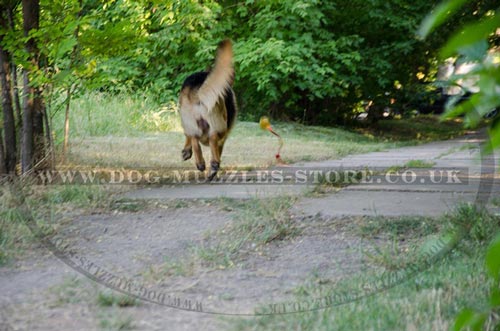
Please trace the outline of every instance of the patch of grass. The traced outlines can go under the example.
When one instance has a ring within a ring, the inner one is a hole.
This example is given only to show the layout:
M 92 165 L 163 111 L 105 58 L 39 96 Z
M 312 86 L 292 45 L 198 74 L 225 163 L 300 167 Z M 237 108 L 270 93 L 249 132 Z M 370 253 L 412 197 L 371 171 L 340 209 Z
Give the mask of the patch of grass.
M 393 271 L 400 270 L 408 266 L 412 259 L 407 256 L 414 253 L 416 247 L 404 245 L 399 241 L 394 238 L 389 242 L 386 242 L 381 245 L 373 245 L 371 250 L 364 250 L 364 257 L 366 261 L 376 266 L 384 268 L 384 270 Z
M 456 137 L 465 134 L 467 130 L 463 126 L 461 119 L 456 119 L 441 121 L 438 115 L 420 115 L 411 118 L 395 119 L 389 119 L 381 120 L 369 127 L 364 126 L 355 130 L 362 133 L 370 134 L 392 140 L 405 141 L 421 141 L 444 140 Z
M 255 320 L 241 320 L 230 322 L 237 330 L 275 330 L 279 329 L 316 330 L 372 330 L 376 331 L 405 330 L 423 330 L 438 331 L 450 329 L 454 322 L 456 314 L 465 306 L 482 312 L 486 307 L 485 299 L 492 284 L 486 274 L 483 250 L 488 241 L 485 237 L 490 237 L 499 230 L 499 218 L 491 215 L 486 211 L 469 205 L 461 205 L 452 213 L 436 220 L 429 226 L 422 224 L 423 219 L 414 218 L 397 221 L 390 225 L 391 220 L 376 219 L 373 224 L 361 231 L 360 235 L 375 233 L 404 234 L 409 238 L 417 237 L 423 250 L 435 241 L 436 236 L 446 236 L 448 231 L 466 228 L 470 230 L 470 234 L 463 239 L 461 246 L 468 246 L 467 250 L 457 249 L 415 275 L 411 273 L 403 283 L 369 296 L 365 296 L 388 270 L 403 270 L 409 262 L 418 263 L 421 257 L 418 253 L 418 249 L 412 249 L 402 254 L 403 247 L 399 241 L 387 242 L 378 251 L 378 264 L 383 267 L 381 272 L 375 270 L 362 272 L 340 280 L 324 278 L 317 274 L 296 288 L 295 296 L 286 307 L 294 307 L 293 302 L 299 302 L 303 308 L 306 302 L 310 304 L 321 302 L 325 298 L 341 298 L 347 294 L 363 297 L 351 302 L 320 310 L 295 314 L 263 316 Z
M 233 222 L 222 229 L 207 233 L 203 240 L 194 244 L 189 247 L 190 254 L 181 260 L 166 259 L 161 265 L 149 268 L 142 274 L 146 280 L 158 281 L 171 276 L 187 276 L 192 275 L 198 266 L 221 269 L 230 268 L 236 266 L 246 254 L 261 251 L 264 246 L 274 241 L 284 240 L 298 234 L 300 230 L 291 217 L 289 210 L 296 198 L 286 196 L 263 199 L 256 198 L 248 200 L 243 200 L 223 198 L 219 199 L 199 202 L 205 204 L 215 204 L 225 211 L 232 213 Z
M 440 159 L 454 153 L 461 151 L 473 149 L 478 147 L 478 145 L 473 143 L 466 143 L 460 146 L 456 146 L 449 149 L 448 151 L 444 152 L 437 156 L 438 159 Z
M 88 289 L 82 282 L 78 277 L 73 277 L 69 278 L 65 278 L 62 283 L 56 285 L 49 288 L 48 292 L 55 296 L 55 298 L 52 303 L 52 305 L 58 307 L 63 306 L 69 304 L 74 304 L 79 303 L 89 298 L 90 294 Z
M 406 238 L 421 238 L 442 231 L 455 232 L 460 229 L 465 229 L 467 232 L 467 238 L 476 243 L 484 243 L 491 239 L 493 234 L 500 229 L 500 218 L 490 213 L 487 209 L 478 207 L 472 204 L 459 204 L 454 210 L 438 218 L 416 216 L 392 217 L 365 217 L 357 220 L 351 227 L 357 235 L 367 238 L 375 238 L 379 237 L 405 239 Z
M 165 257 L 164 262 L 158 265 L 153 265 L 148 268 L 143 274 L 146 280 L 157 282 L 158 281 L 165 280 L 165 278 L 173 276 L 180 276 L 184 277 L 192 275 L 194 268 L 193 261 L 188 258 L 186 258 L 181 261 L 169 257 Z
M 9 209 L 0 211 L 0 265 L 7 263 L 12 258 L 20 255 L 27 248 L 28 244 L 32 242 L 33 237 L 29 229 L 25 226 L 20 218 L 19 211 L 14 208 L 9 208 Z
M 439 231 L 440 227 L 439 220 L 428 217 L 410 216 L 387 218 L 389 217 L 376 216 L 378 217 L 366 217 L 359 219 L 350 226 L 357 235 L 367 239 L 371 244 L 369 248 L 363 251 L 366 261 L 376 266 L 392 271 L 400 269 L 415 261 L 414 257 L 418 254 L 418 242 L 426 238 Z
M 152 97 L 145 94 L 111 94 L 92 92 L 72 100 L 70 116 L 71 126 L 71 139 L 89 137 L 115 135 L 118 136 L 137 136 L 146 132 L 169 131 L 180 130 L 180 121 L 177 114 L 176 104 L 172 103 L 164 105 L 158 104 Z M 55 133 L 56 141 L 60 141 L 62 137 L 62 131 L 64 120 L 64 111 L 56 111 L 53 115 L 54 127 L 58 129 Z
M 98 317 L 99 317 L 99 321 L 98 325 L 100 330 L 107 331 L 133 330 L 135 328 L 133 324 L 133 318 L 129 316 L 124 315 L 123 313 L 119 313 L 115 311 L 109 312 L 101 312 Z
M 111 204 L 111 208 L 112 210 L 116 210 L 122 212 L 137 212 L 142 210 L 147 207 L 147 202 L 143 201 L 134 200 L 126 199 L 120 199 L 122 198 L 114 200 Z
M 11 258 L 16 257 L 23 253 L 25 249 L 27 249 L 33 241 L 34 238 L 28 227 L 24 224 L 21 211 L 19 208 L 19 198 L 9 185 L 11 184 L 0 186 L 0 265 L 7 263 Z
M 407 168 L 432 168 L 435 164 L 436 163 L 432 161 L 420 160 L 408 160 L 410 161 L 406 162 L 404 166 Z
M 35 237 L 25 223 L 27 216 L 32 217 L 42 231 L 47 235 L 55 233 L 58 227 L 68 220 L 68 215 L 79 213 L 94 212 L 98 209 L 104 210 L 112 210 L 113 195 L 104 188 L 98 185 L 58 185 L 38 186 L 27 183 L 9 183 L 0 187 L 0 266 L 13 258 L 29 252 L 36 241 Z
M 171 168 L 176 169 L 184 168 L 195 169 L 193 161 L 182 161 L 180 153 L 184 143 L 184 133 L 177 131 L 159 131 L 153 134 L 146 132 L 140 137 L 129 135 L 124 130 L 123 135 L 86 137 L 73 142 L 67 159 L 70 165 L 74 163 L 82 166 L 121 167 Z M 337 159 L 348 155 L 388 149 L 403 145 L 398 142 L 372 138 L 338 128 L 331 128 L 313 127 L 289 123 L 272 123 L 275 130 L 282 136 L 284 143 L 281 155 L 286 162 L 311 161 Z M 270 166 L 275 163 L 275 157 L 278 147 L 278 141 L 275 136 L 260 129 L 258 123 L 244 122 L 237 122 L 226 143 L 223 154 L 222 165 L 225 169 L 252 169 Z M 209 147 L 202 146 L 204 156 L 208 159 L 210 154 Z
M 62 283 L 53 286 L 48 289 L 47 293 L 51 299 L 49 302 L 49 308 L 62 307 L 67 307 L 69 305 L 87 305 L 91 312 L 95 313 L 98 321 L 98 328 L 102 330 L 130 330 L 134 329 L 132 318 L 123 314 L 123 307 L 135 307 L 140 305 L 139 301 L 129 296 L 115 293 L 111 291 L 99 292 L 96 284 L 84 278 L 72 277 L 70 278 L 65 278 Z
M 379 217 L 362 219 L 358 224 L 352 226 L 359 235 L 370 240 L 379 239 L 387 240 L 381 244 L 373 244 L 371 251 L 366 251 L 365 254 L 368 260 L 389 270 L 395 270 L 415 261 L 415 257 L 419 255 L 419 251 L 436 242 L 436 233 L 457 233 L 457 231 L 467 231 L 465 237 L 459 244 L 458 248 L 470 251 L 472 246 L 482 245 L 490 240 L 494 234 L 500 230 L 500 218 L 494 216 L 485 209 L 480 209 L 473 205 L 465 204 L 460 204 L 454 211 L 437 219 L 426 217 L 409 217 L 393 218 Z M 419 241 L 422 249 L 419 249 Z
M 376 217 L 366 217 L 357 221 L 354 227 L 356 233 L 361 236 L 366 238 L 383 237 L 394 237 L 398 238 L 413 237 L 421 237 L 429 235 L 439 230 L 439 221 L 430 217 L 410 216 L 399 217 L 391 218 L 378 216 Z
M 377 294 L 357 300 L 353 302 L 313 312 L 294 314 L 265 316 L 257 319 L 232 321 L 235 330 L 306 330 L 325 331 L 334 330 L 338 331 L 367 330 L 379 331 L 420 330 L 438 331 L 447 330 L 451 327 L 455 316 L 461 307 L 470 306 L 483 309 L 483 299 L 487 292 L 489 284 L 486 280 L 481 254 L 476 250 L 473 255 L 461 255 L 448 258 L 439 263 L 434 265 L 428 270 L 422 273 L 400 285 Z M 336 293 L 348 293 L 355 288 L 362 288 L 370 283 L 370 279 L 351 279 L 338 283 L 330 283 L 311 282 L 303 286 L 301 295 L 296 295 L 295 301 L 303 302 L 312 298 L 320 298 L 332 296 Z
M 108 195 L 103 188 L 98 185 L 78 185 L 56 185 L 42 193 L 41 200 L 43 202 L 47 205 L 58 205 L 67 203 L 73 206 L 80 207 L 88 207 L 92 205 L 92 207 L 103 206 L 109 202 Z
M 86 166 L 178 168 L 184 166 L 194 167 L 192 162 L 182 162 L 180 156 L 184 138 L 175 104 L 159 105 L 148 95 L 109 95 L 101 93 L 92 93 L 73 100 L 71 112 L 70 152 L 66 160 L 70 164 Z M 370 135 L 363 135 L 338 128 L 329 128 L 277 122 L 272 125 L 285 141 L 281 156 L 288 162 L 321 160 L 338 158 L 351 154 L 380 150 L 402 145 L 398 143 L 376 138 Z M 227 142 L 224 153 L 223 166 L 230 168 L 255 168 L 267 166 L 275 162 L 274 156 L 278 147 L 278 142 L 274 136 L 260 129 L 258 123 L 238 122 Z M 54 128 L 63 128 L 64 113 L 60 111 L 54 115 Z M 59 129 L 56 133 L 56 141 L 61 141 L 62 133 Z M 206 147 L 205 155 L 210 151 Z
M 500 231 L 500 217 L 492 214 L 487 209 L 478 207 L 473 204 L 460 204 L 453 212 L 443 217 L 443 222 L 448 229 L 466 229 L 466 238 L 461 242 L 465 244 L 482 245 L 490 241 L 497 232 Z
M 257 251 L 265 245 L 277 240 L 282 240 L 299 234 L 299 229 L 292 219 L 289 213 L 289 209 L 292 205 L 295 198 L 291 197 L 272 197 L 274 198 L 260 199 L 256 198 L 248 200 L 219 199 L 224 210 L 233 212 L 233 222 L 221 230 L 210 234 L 205 242 L 200 245 L 193 246 L 192 250 L 199 261 L 213 267 L 230 267 L 235 265 L 240 258 L 243 252 Z
M 494 197 L 491 199 L 491 203 L 495 206 L 498 207 L 500 207 L 500 197 Z
M 388 168 L 385 171 L 386 174 L 397 173 L 403 170 L 410 168 L 431 168 L 435 165 L 435 161 L 417 160 L 410 160 L 403 165 L 395 165 Z
M 204 242 L 200 244 L 191 246 L 190 251 L 196 261 L 202 265 L 212 268 L 223 269 L 234 267 L 237 263 L 237 259 L 240 252 L 239 251 L 241 242 L 230 243 L 226 238 L 224 243 Z
M 101 307 L 113 307 L 111 306 L 120 307 L 128 307 L 137 306 L 141 303 L 138 300 L 128 295 L 120 294 L 115 293 L 111 291 L 104 292 L 99 292 L 97 298 L 97 304 Z

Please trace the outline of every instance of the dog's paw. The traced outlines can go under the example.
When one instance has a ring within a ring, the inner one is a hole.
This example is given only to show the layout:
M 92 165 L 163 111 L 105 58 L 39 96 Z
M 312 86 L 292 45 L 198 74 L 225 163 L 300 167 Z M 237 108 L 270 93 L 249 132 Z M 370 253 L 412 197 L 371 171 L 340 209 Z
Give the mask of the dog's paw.
M 190 149 L 184 149 L 181 151 L 182 157 L 183 160 L 185 161 L 191 158 L 192 156 L 192 149 L 188 148 Z
M 208 177 L 208 178 L 211 182 L 215 177 L 216 176 L 218 171 L 220 167 L 220 162 L 215 161 L 211 161 L 210 168 L 210 173 Z
M 202 172 L 205 171 L 206 168 L 205 163 L 199 163 L 201 164 L 196 164 L 197 169 Z

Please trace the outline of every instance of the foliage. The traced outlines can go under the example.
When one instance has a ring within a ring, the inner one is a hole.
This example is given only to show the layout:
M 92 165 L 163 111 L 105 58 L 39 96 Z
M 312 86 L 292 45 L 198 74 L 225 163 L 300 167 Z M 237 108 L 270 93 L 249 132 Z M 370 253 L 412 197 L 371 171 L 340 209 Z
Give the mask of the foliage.
M 499 70 L 500 55 L 489 51 L 494 46 L 498 46 L 498 36 L 500 25 L 500 9 L 496 3 L 479 21 L 462 25 L 447 41 L 440 51 L 439 57 L 444 60 L 450 57 L 456 57 L 461 62 L 474 64 L 473 69 L 468 73 L 453 76 L 448 83 L 459 86 L 463 80 L 475 81 L 474 87 L 478 90 L 466 91 L 473 95 L 464 101 L 459 98 L 452 100 L 448 105 L 444 118 L 453 118 L 464 115 L 467 127 L 477 127 L 484 116 L 491 113 L 495 108 L 500 107 L 500 77 Z M 500 325 L 497 313 L 500 307 L 500 266 L 498 257 L 500 253 L 500 232 L 492 241 L 486 251 L 486 266 L 492 283 L 489 296 L 489 303 L 486 309 L 481 311 L 465 308 L 456 316 L 454 327 L 454 331 L 467 330 L 496 330 Z M 456 1 L 449 0 L 442 3 L 423 21 L 419 31 L 420 36 L 426 37 L 435 29 L 441 25 L 462 7 L 466 1 L 462 0 Z M 500 146 L 500 115 L 495 111 L 489 128 L 490 142 L 486 145 L 486 150 L 491 152 L 493 148 Z M 480 225 L 487 223 L 482 219 L 475 219 L 476 223 Z M 495 229 L 489 229 L 488 234 L 494 233 Z
M 343 123 L 352 117 L 352 111 L 364 100 L 375 100 L 375 108 L 381 109 L 394 98 L 404 99 L 422 80 L 431 80 L 435 71 L 434 50 L 442 38 L 429 39 L 424 42 L 414 38 L 414 31 L 432 4 L 423 0 L 413 1 L 393 0 L 389 2 L 377 0 L 363 1 L 359 0 L 303 1 L 285 2 L 248 0 L 237 3 L 229 1 L 196 1 L 59 0 L 41 2 L 41 27 L 32 34 L 37 39 L 44 57 L 44 69 L 37 74 L 37 83 L 52 87 L 46 91 L 56 92 L 75 84 L 83 90 L 97 89 L 112 92 L 127 90 L 149 91 L 162 103 L 174 100 L 182 82 L 189 73 L 206 69 L 211 65 L 217 41 L 225 37 L 235 40 L 236 84 L 243 116 L 254 119 L 266 112 L 284 118 L 324 124 Z M 18 30 L 8 32 L 6 46 L 16 57 L 16 63 L 23 64 L 27 60 Z
M 500 261 L 498 257 L 500 256 L 500 232 L 491 242 L 488 247 L 486 252 L 485 263 L 491 282 L 491 286 L 488 301 L 489 301 L 486 309 L 482 311 L 478 311 L 468 308 L 462 309 L 456 318 L 453 330 L 455 331 L 468 330 L 478 331 L 486 329 L 491 330 L 496 330 L 500 325 L 497 313 L 500 308 Z
M 478 21 L 464 24 L 453 33 L 439 52 L 439 58 L 443 60 L 454 56 L 459 63 L 470 63 L 474 65 L 472 70 L 466 73 L 452 76 L 447 84 L 461 86 L 463 81 L 474 81 L 472 88 L 464 87 L 464 93 L 471 93 L 471 97 L 464 100 L 459 97 L 453 99 L 448 103 L 444 118 L 455 118 L 464 115 L 466 126 L 476 128 L 483 118 L 490 114 L 495 114 L 494 109 L 500 107 L 500 73 L 499 69 L 500 55 L 495 48 L 499 46 L 500 8 L 497 4 L 492 4 Z M 448 1 L 444 2 L 422 22 L 419 33 L 422 37 L 426 37 L 434 30 L 444 23 L 450 16 L 459 10 L 465 1 Z M 490 124 L 490 143 L 485 147 L 490 151 L 494 148 L 500 146 L 500 117 L 497 112 Z
M 71 100 L 98 92 L 105 92 L 112 96 L 124 91 L 149 98 L 171 110 L 183 81 L 192 72 L 209 69 L 212 64 L 217 42 L 227 37 L 234 40 L 236 73 L 235 88 L 240 107 L 240 118 L 254 120 L 264 114 L 309 124 L 343 125 L 352 123 L 358 112 L 369 112 L 369 119 L 376 120 L 389 108 L 393 114 L 409 114 L 429 108 L 427 104 L 434 102 L 435 93 L 427 86 L 435 79 L 438 63 L 438 49 L 452 33 L 456 25 L 485 16 L 485 21 L 474 25 L 476 29 L 490 28 L 497 23 L 497 16 L 488 11 L 495 4 L 495 0 L 474 0 L 455 8 L 457 14 L 442 25 L 440 33 L 419 41 L 414 32 L 433 4 L 425 0 L 405 1 L 358 0 L 262 1 L 246 0 L 239 2 L 210 0 L 206 1 L 86 0 L 40 0 L 40 26 L 29 31 L 23 31 L 24 20 L 21 0 L 0 1 L 1 12 L 10 12 L 13 20 L 0 28 L 0 47 L 8 52 L 15 73 L 27 70 L 30 85 L 45 110 L 38 113 L 48 115 L 50 121 L 45 121 L 46 132 L 56 132 L 58 138 L 63 128 L 66 147 Z M 490 100 L 478 113 L 482 113 L 498 102 L 490 92 L 498 76 L 489 76 L 479 68 L 483 88 L 481 98 Z M 146 112 L 145 117 L 153 118 L 147 124 L 150 129 L 165 130 L 173 126 Z M 64 126 L 57 120 L 56 127 L 50 129 L 51 118 L 57 118 L 62 109 L 66 109 Z M 454 114 L 476 105 L 478 96 L 474 96 L 469 103 L 463 103 Z M 451 53 L 464 40 L 475 41 L 468 37 L 457 39 L 446 50 Z M 36 42 L 36 51 L 27 52 L 27 41 Z M 20 133 L 21 114 L 18 110 L 16 130 Z M 477 124 L 477 116 L 466 116 L 471 125 Z M 17 88 L 24 83 L 18 78 L 13 87 Z M 468 52 L 466 56 L 479 56 L 478 51 Z M 51 134 L 44 136 L 51 146 Z M 89 119 L 98 114 L 90 112 Z

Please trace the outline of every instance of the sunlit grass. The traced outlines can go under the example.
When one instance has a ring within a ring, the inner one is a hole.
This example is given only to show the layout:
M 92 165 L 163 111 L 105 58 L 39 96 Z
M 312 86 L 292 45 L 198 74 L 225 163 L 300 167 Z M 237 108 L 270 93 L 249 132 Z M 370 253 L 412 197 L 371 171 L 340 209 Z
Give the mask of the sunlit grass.
M 194 165 L 192 160 L 185 162 L 181 161 L 180 152 L 185 142 L 175 104 L 159 105 L 148 96 L 108 95 L 95 93 L 80 97 L 72 102 L 71 117 L 70 151 L 66 160 L 69 165 L 120 167 L 149 167 L 176 168 Z M 274 129 L 283 137 L 284 143 L 281 155 L 286 162 L 311 161 L 340 158 L 347 155 L 381 150 L 402 145 L 400 143 L 379 139 L 369 135 L 364 135 L 337 128 L 329 128 L 288 123 L 273 123 Z M 247 168 L 264 167 L 274 164 L 279 141 L 268 132 L 260 129 L 258 123 L 248 122 L 237 122 L 225 146 L 223 156 L 223 168 Z M 62 111 L 54 115 L 54 124 L 56 141 L 61 141 L 64 117 Z M 204 147 L 205 159 L 210 159 L 209 149 Z
M 72 101 L 71 118 L 70 151 L 66 158 L 66 165 L 89 167 L 118 167 L 133 168 L 137 167 L 170 168 L 194 167 L 193 159 L 186 162 L 181 161 L 180 152 L 184 144 L 184 138 L 175 102 L 166 105 L 160 104 L 147 94 L 128 95 L 124 94 L 112 95 L 100 93 L 89 93 Z M 383 150 L 424 141 L 449 138 L 464 133 L 460 123 L 448 122 L 440 123 L 435 117 L 425 116 L 421 118 L 382 121 L 375 125 L 355 132 L 340 128 L 312 126 L 307 126 L 295 123 L 273 122 L 273 129 L 283 137 L 284 145 L 280 153 L 283 160 L 288 163 L 336 159 L 349 155 Z M 279 143 L 275 136 L 266 131 L 261 130 L 257 122 L 237 121 L 224 149 L 222 160 L 222 169 L 249 169 L 274 165 Z M 63 111 L 58 111 L 53 118 L 56 142 L 61 142 L 64 117 Z M 203 147 L 205 159 L 209 163 L 210 155 L 208 147 Z
M 174 168 L 194 166 L 192 160 L 183 163 L 180 153 L 184 143 L 184 135 L 180 132 L 161 132 L 154 134 L 145 134 L 141 137 L 114 136 L 98 137 L 92 137 L 77 140 L 72 143 L 68 159 L 70 163 L 92 166 L 151 167 Z M 353 154 L 382 150 L 395 147 L 400 144 L 392 142 L 383 142 L 339 129 L 328 128 L 308 127 L 295 124 L 277 124 L 274 129 L 282 135 L 284 144 L 281 155 L 286 162 L 308 161 L 334 159 Z M 275 160 L 274 156 L 278 149 L 278 143 L 277 138 L 267 132 L 261 131 L 257 123 L 238 122 L 231 134 L 225 146 L 222 159 L 224 168 L 245 168 L 264 167 L 274 164 Z M 210 155 L 208 147 L 203 147 L 205 158 L 208 162 Z

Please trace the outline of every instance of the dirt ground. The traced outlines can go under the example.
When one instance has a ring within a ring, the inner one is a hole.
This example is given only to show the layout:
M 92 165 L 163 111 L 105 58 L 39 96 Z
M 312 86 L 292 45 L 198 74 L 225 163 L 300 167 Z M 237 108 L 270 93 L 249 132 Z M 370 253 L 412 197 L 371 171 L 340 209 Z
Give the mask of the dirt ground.
M 228 320 L 236 318 L 250 318 L 239 316 L 222 316 L 226 314 L 253 314 L 255 308 L 260 304 L 293 299 L 294 290 L 314 275 L 334 280 L 342 278 L 363 269 L 362 239 L 345 230 L 348 219 L 324 219 L 317 217 L 297 218 L 293 221 L 304 230 L 300 235 L 285 241 L 274 241 L 258 251 L 248 250 L 235 267 L 222 269 L 199 266 L 183 275 L 150 276 L 155 267 L 173 258 L 181 263 L 189 257 L 189 247 L 204 241 L 208 233 L 223 229 L 231 220 L 231 213 L 212 206 L 198 204 L 180 208 L 154 209 L 140 212 L 82 216 L 75 219 L 60 235 L 64 237 L 70 251 L 80 255 L 119 277 L 131 279 L 149 288 L 180 297 L 200 301 L 203 305 L 203 312 L 189 312 L 140 301 L 138 305 L 124 308 L 100 307 L 97 303 L 98 293 L 108 291 L 103 285 L 98 284 L 79 274 L 45 248 L 36 249 L 28 258 L 0 268 L 0 285 L 3 328 L 7 330 L 89 330 L 107 329 L 102 325 L 106 319 L 130 319 L 132 328 L 143 330 L 220 330 L 225 328 Z
M 377 240 L 365 240 L 351 225 L 361 221 L 364 215 L 404 215 L 409 211 L 403 207 L 409 202 L 393 199 L 394 204 L 377 204 L 377 198 L 387 193 L 416 200 L 407 190 L 395 185 L 389 188 L 346 189 L 317 196 L 300 193 L 297 202 L 290 212 L 293 225 L 300 230 L 296 235 L 280 240 L 274 240 L 260 247 L 243 247 L 236 264 L 231 266 L 211 266 L 193 257 L 193 247 L 217 243 L 218 235 L 234 221 L 235 210 L 227 210 L 214 200 L 204 200 L 207 191 L 200 196 L 195 193 L 178 205 L 172 204 L 171 189 L 164 187 L 164 192 L 138 191 L 129 193 L 128 197 L 158 202 L 136 212 L 115 212 L 81 215 L 66 223 L 52 239 L 63 238 L 65 256 L 56 256 L 42 243 L 22 259 L 13 261 L 0 268 L 0 330 L 111 330 L 126 329 L 149 330 L 231 330 L 234 320 L 245 318 L 256 319 L 250 315 L 262 305 L 292 300 L 298 288 L 309 280 L 337 282 L 374 267 L 364 259 L 363 253 L 377 245 Z M 414 158 L 453 163 L 470 157 L 470 167 L 477 167 L 477 162 L 459 148 L 467 141 L 457 141 L 392 151 L 394 165 Z M 140 299 L 127 307 L 100 304 L 99 297 L 104 293 L 117 296 L 122 295 L 106 287 L 112 276 L 123 281 L 118 287 L 134 293 L 142 292 L 170 298 L 161 302 L 178 307 L 173 308 Z M 435 207 L 427 206 L 431 216 L 447 211 L 451 205 L 469 196 L 478 187 L 472 186 L 459 192 L 447 191 L 440 187 L 421 192 L 424 206 L 415 210 L 426 210 L 425 205 L 436 203 Z M 93 281 L 75 267 L 75 263 L 97 277 Z M 435 198 L 437 193 L 448 192 L 446 204 Z M 376 153 L 363 159 L 376 162 Z M 195 307 L 203 312 L 177 309 Z M 378 158 L 386 162 L 388 158 L 386 154 Z M 499 191 L 496 185 L 492 192 Z

